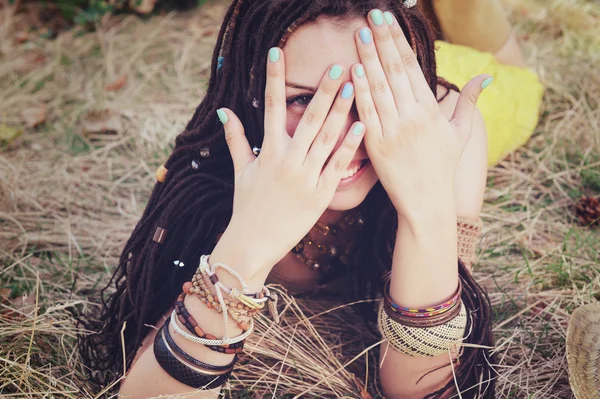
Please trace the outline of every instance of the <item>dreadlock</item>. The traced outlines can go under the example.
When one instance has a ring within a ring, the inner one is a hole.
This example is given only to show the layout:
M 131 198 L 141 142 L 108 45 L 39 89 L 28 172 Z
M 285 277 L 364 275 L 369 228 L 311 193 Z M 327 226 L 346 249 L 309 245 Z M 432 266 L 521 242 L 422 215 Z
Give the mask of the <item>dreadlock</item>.
M 75 315 L 85 328 L 99 333 L 80 337 L 80 350 L 83 361 L 92 371 L 91 380 L 101 385 L 114 381 L 124 368 L 129 369 L 139 346 L 149 329 L 170 306 L 178 295 L 182 285 L 195 271 L 191 268 L 172 267 L 174 258 L 190 265 L 197 264 L 202 254 L 211 253 L 219 235 L 226 227 L 232 214 L 234 170 L 231 157 L 224 138 L 223 128 L 215 116 L 217 108 L 228 107 L 237 114 L 243 124 L 250 144 L 260 146 L 263 136 L 264 94 L 266 79 L 266 54 L 271 47 L 284 45 L 295 29 L 320 17 L 327 17 L 341 22 L 358 17 L 365 17 L 370 10 L 376 8 L 390 11 L 395 15 L 415 52 L 429 86 L 435 95 L 438 83 L 449 90 L 457 88 L 437 77 L 433 37 L 428 22 L 414 9 L 406 9 L 399 0 L 233 0 L 219 33 L 212 60 L 211 74 L 206 95 L 183 131 L 175 140 L 175 148 L 164 165 L 168 171 L 164 182 L 156 184 L 141 218 L 124 247 L 117 267 L 108 284 L 101 292 L 101 312 L 97 315 Z M 353 261 L 354 294 L 361 298 L 376 298 L 383 290 L 383 275 L 390 270 L 397 223 L 396 211 L 381 184 L 377 183 L 362 204 L 366 218 Z M 490 305 L 486 295 L 460 261 L 460 276 L 463 282 L 463 302 L 472 312 L 467 343 L 492 346 Z M 489 365 L 492 360 L 489 350 L 465 347 L 457 372 L 458 387 L 462 390 L 493 380 Z M 445 387 L 426 398 L 436 398 L 456 388 L 451 380 Z M 360 309 L 366 320 L 375 321 L 375 311 L 373 307 Z M 490 381 L 480 396 L 491 399 L 494 395 L 494 386 Z M 164 239 L 159 243 L 153 239 L 158 226 L 166 231 Z M 126 326 L 123 334 L 125 365 L 122 356 L 121 330 L 125 322 Z M 365 268 L 357 265 L 369 263 L 373 267 Z

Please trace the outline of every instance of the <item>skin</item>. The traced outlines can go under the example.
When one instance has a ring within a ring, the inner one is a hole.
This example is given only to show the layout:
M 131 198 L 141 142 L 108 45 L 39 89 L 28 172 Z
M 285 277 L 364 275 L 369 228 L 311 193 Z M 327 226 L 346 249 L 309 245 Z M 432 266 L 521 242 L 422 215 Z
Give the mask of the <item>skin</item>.
M 252 154 L 238 118 L 228 109 L 225 131 L 236 174 L 236 188 L 232 221 L 211 255 L 211 261 L 243 266 L 236 268 L 253 291 L 261 288 L 274 265 L 292 270 L 294 263 L 288 252 L 306 233 L 318 218 L 328 223 L 362 202 L 379 178 L 399 212 L 399 229 L 393 261 L 391 296 L 398 303 L 426 307 L 448 299 L 456 288 L 457 275 L 456 252 L 456 215 L 477 216 L 481 208 L 485 184 L 487 146 L 484 126 L 474 105 L 484 76 L 476 78 L 460 95 L 453 93 L 439 107 L 416 65 L 402 66 L 394 76 L 386 76 L 382 66 L 409 59 L 405 39 L 397 25 L 374 26 L 371 20 L 357 19 L 341 26 L 323 18 L 298 29 L 290 38 L 276 63 L 268 62 L 264 148 L 258 159 Z M 421 396 L 445 384 L 451 376 L 450 368 L 446 367 L 430 374 L 417 384 L 417 380 L 430 370 L 448 364 L 448 355 L 431 358 L 412 358 L 387 349 L 384 342 L 381 354 L 387 353 L 380 371 L 381 382 L 388 398 L 409 398 Z M 158 365 L 150 349 L 154 331 L 146 339 L 119 393 L 125 397 L 147 397 L 160 394 L 189 393 L 191 389 L 170 378 Z M 224 335 L 221 316 L 207 309 L 194 296 L 186 296 L 186 307 L 197 320 L 206 320 L 205 332 L 218 336 Z M 204 362 L 220 365 L 228 363 L 233 356 L 220 354 L 189 342 L 174 334 L 174 339 L 186 352 Z M 350 161 L 369 157 L 371 164 L 355 184 L 337 188 L 342 175 Z M 372 29 L 375 41 L 369 48 L 359 41 L 358 30 L 367 26 Z M 356 87 L 356 96 L 342 100 L 338 90 L 349 81 Z M 335 63 L 345 70 L 337 81 L 328 77 L 328 72 Z M 219 389 L 185 396 L 197 398 L 216 398 Z M 260 230 L 261 225 L 270 226 L 277 222 L 291 229 L 278 231 Z M 366 125 L 366 132 L 356 136 L 348 133 L 358 124 Z M 225 273 L 218 276 L 229 287 L 238 283 Z M 368 77 L 358 78 L 355 67 L 363 63 Z M 297 95 L 315 95 L 308 106 Z M 424 140 L 400 141 L 399 131 L 406 137 L 419 137 Z M 413 190 L 422 179 L 433 179 L 432 183 Z M 431 276 L 426 287 L 421 282 L 420 272 Z M 408 176 L 405 168 L 411 168 L 422 175 Z M 228 335 L 237 335 L 242 331 L 233 325 Z M 449 199 L 440 206 L 439 198 Z

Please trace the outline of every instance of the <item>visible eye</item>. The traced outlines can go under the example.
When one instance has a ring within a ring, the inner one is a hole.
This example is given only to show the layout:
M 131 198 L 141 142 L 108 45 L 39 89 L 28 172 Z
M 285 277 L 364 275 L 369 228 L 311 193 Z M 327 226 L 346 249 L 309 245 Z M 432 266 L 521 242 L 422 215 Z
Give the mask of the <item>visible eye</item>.
M 299 111 L 303 112 L 313 98 L 313 94 L 303 94 L 291 97 L 286 100 L 287 106 L 289 108 L 292 110 Z

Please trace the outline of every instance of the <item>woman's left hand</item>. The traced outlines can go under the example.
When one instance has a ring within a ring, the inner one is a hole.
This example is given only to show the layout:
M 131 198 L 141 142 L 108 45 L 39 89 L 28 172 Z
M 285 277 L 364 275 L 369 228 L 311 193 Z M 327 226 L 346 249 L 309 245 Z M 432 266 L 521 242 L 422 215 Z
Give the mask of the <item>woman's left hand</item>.
M 371 29 L 363 28 L 355 35 L 362 65 L 353 66 L 352 75 L 356 90 L 356 102 L 360 120 L 366 125 L 365 144 L 368 155 L 379 179 L 399 214 L 425 211 L 441 204 L 454 202 L 454 183 L 455 173 L 465 147 L 470 137 L 478 97 L 486 83 L 490 83 L 489 75 L 481 75 L 471 80 L 462 90 L 452 117 L 449 121 L 442 113 L 436 99 L 427 82 L 415 55 L 397 21 L 391 13 L 374 10 L 369 13 L 368 19 Z

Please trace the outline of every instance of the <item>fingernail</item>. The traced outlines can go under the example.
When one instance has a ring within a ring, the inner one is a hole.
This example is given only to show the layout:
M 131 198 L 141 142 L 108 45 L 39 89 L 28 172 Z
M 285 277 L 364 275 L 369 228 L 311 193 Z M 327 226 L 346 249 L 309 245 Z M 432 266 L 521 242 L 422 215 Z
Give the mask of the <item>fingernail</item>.
M 387 10 L 384 14 L 384 16 L 388 25 L 392 25 L 394 21 L 394 18 L 392 13 L 388 11 Z
M 343 88 L 342 90 L 341 97 L 345 99 L 347 99 L 351 97 L 354 91 L 354 88 L 352 84 L 350 83 L 346 83 Z
M 331 79 L 336 80 L 342 75 L 343 71 L 342 67 L 336 64 L 330 69 L 329 76 Z
M 278 61 L 280 57 L 279 49 L 277 48 L 271 48 L 269 51 L 269 58 L 270 62 L 274 63 Z
M 365 75 L 364 67 L 361 65 L 357 65 L 355 69 L 355 72 L 358 77 L 364 77 Z
M 228 121 L 228 117 L 226 113 L 226 112 L 221 109 L 219 109 L 216 111 L 219 119 L 222 124 L 226 124 Z
M 383 15 L 381 11 L 379 10 L 374 10 L 371 14 L 371 18 L 373 22 L 376 26 L 381 26 L 383 23 Z
M 371 32 L 369 28 L 362 28 L 359 34 L 361 41 L 365 44 L 370 44 L 372 40 L 372 37 Z
M 494 78 L 493 77 L 489 77 L 485 79 L 481 84 L 482 89 L 484 89 L 488 87 L 494 80 Z
M 353 135 L 358 136 L 362 133 L 364 129 L 364 125 L 361 123 L 357 123 L 354 127 L 352 131 Z

